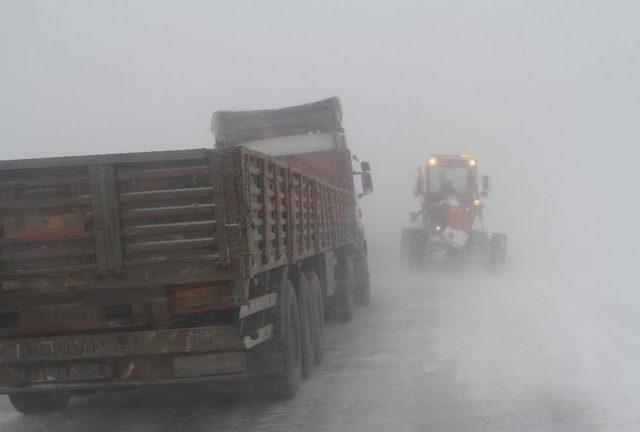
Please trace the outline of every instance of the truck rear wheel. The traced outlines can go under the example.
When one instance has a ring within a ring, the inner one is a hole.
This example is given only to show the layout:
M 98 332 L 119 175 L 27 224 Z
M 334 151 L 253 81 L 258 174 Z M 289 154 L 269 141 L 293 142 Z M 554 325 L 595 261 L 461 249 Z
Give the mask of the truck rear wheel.
M 354 266 L 352 257 L 344 257 L 339 267 L 339 277 L 336 281 L 336 294 L 331 298 L 331 302 L 333 315 L 339 322 L 349 322 L 353 319 L 355 298 L 354 299 L 355 283 Z
M 312 316 L 312 329 L 314 352 L 314 359 L 316 364 L 321 362 L 324 354 L 325 344 L 325 324 L 324 303 L 324 299 L 320 280 L 317 274 L 314 270 L 311 270 L 306 273 L 310 286 L 311 296 L 313 301 Z
M 303 273 L 299 273 L 296 279 L 298 304 L 298 308 L 300 317 L 301 343 L 301 357 L 302 377 L 306 378 L 310 376 L 315 363 L 315 353 L 313 337 L 313 313 L 314 305 L 309 282 Z
M 19 393 L 9 394 L 9 399 L 14 408 L 21 413 L 26 414 L 49 413 L 66 409 L 67 406 L 70 400 L 71 394 L 64 392 L 35 392 L 33 393 Z
M 258 396 L 265 399 L 284 398 L 289 398 L 295 395 L 299 387 L 301 379 L 301 335 L 300 318 L 296 294 L 289 280 L 285 277 L 281 288 L 278 292 L 278 316 L 275 321 L 274 339 L 269 342 L 271 354 L 269 358 L 276 356 L 282 360 L 281 366 L 282 370 L 272 375 L 256 377 L 257 381 L 254 386 L 254 390 Z
M 356 282 L 355 299 L 358 305 L 365 305 L 369 304 L 371 296 L 369 269 L 366 257 L 361 257 L 356 260 L 355 267 L 355 284 Z

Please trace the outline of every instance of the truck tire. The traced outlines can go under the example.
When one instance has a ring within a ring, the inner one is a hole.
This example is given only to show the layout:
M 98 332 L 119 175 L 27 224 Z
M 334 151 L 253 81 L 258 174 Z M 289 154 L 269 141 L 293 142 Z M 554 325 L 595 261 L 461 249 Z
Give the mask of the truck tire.
M 301 271 L 296 278 L 296 282 L 299 316 L 300 314 L 301 346 L 301 356 L 302 378 L 307 378 L 311 375 L 315 362 L 315 353 L 313 337 L 313 314 L 314 305 L 309 282 L 304 274 Z
M 365 305 L 369 304 L 371 297 L 370 278 L 368 265 L 366 257 L 361 257 L 356 260 L 354 269 L 355 273 L 355 281 L 356 285 L 355 296 L 356 303 L 360 305 Z
M 325 345 L 325 322 L 324 299 L 320 280 L 317 274 L 313 269 L 305 273 L 310 284 L 311 297 L 313 301 L 312 318 L 312 329 L 314 352 L 314 359 L 316 364 L 319 364 L 323 360 Z
M 355 280 L 353 260 L 352 258 L 344 258 L 340 267 L 340 278 L 336 280 L 336 293 L 331 299 L 333 316 L 340 322 L 349 322 L 353 319 L 354 313 L 354 308 L 355 300 L 354 296 L 355 286 Z
M 489 251 L 488 272 L 493 275 L 499 275 L 503 274 L 506 262 L 507 238 L 505 234 L 499 233 L 492 233 L 489 245 Z
M 19 393 L 9 394 L 9 399 L 13 407 L 19 412 L 23 414 L 30 414 L 47 413 L 64 410 L 67 406 L 71 398 L 71 394 L 66 392 L 36 392 L 32 393 Z
M 285 276 L 282 287 L 278 290 L 279 298 L 279 305 L 276 311 L 278 316 L 274 321 L 274 339 L 269 342 L 268 360 L 276 357 L 282 360 L 279 372 L 265 376 L 258 377 L 254 385 L 254 391 L 260 397 L 266 399 L 273 399 L 290 398 L 295 395 L 299 387 L 301 379 L 301 331 L 298 304 L 295 292 L 289 281 Z

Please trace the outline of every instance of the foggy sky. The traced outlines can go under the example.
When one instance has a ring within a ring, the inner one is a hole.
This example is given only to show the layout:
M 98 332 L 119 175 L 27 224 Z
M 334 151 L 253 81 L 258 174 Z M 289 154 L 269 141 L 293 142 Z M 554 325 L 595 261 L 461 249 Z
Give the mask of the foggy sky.
M 0 120 L 2 159 L 65 155 L 208 147 L 214 145 L 209 123 L 213 110 L 272 108 L 303 103 L 335 95 L 342 99 L 345 125 L 352 150 L 373 165 L 376 191 L 363 204 L 373 254 L 396 256 L 399 231 L 417 205 L 410 192 L 413 174 L 429 153 L 476 153 L 483 173 L 492 174 L 493 194 L 486 204 L 488 229 L 509 234 L 512 260 L 518 265 L 543 262 L 548 266 L 596 273 L 608 281 L 638 258 L 636 223 L 640 215 L 637 185 L 640 56 L 640 3 L 633 1 L 485 1 L 384 1 L 230 1 L 5 1 L 0 2 Z

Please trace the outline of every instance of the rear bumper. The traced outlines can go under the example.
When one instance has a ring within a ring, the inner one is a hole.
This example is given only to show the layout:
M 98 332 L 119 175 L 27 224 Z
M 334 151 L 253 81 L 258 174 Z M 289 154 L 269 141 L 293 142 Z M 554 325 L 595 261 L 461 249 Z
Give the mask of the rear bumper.
M 0 394 L 26 393 L 33 392 L 61 391 L 68 392 L 79 392 L 85 390 L 93 390 L 144 387 L 160 386 L 181 385 L 202 383 L 247 382 L 255 377 L 251 376 L 245 372 L 222 375 L 203 376 L 191 378 L 165 378 L 152 380 L 136 381 L 104 381 L 68 382 L 46 383 L 39 383 L 18 387 L 0 386 Z
M 246 373 L 246 344 L 235 326 L 217 326 L 196 328 L 85 335 L 61 336 L 0 341 L 0 393 L 8 393 L 59 389 L 68 391 L 95 388 L 185 383 L 228 378 L 239 379 Z

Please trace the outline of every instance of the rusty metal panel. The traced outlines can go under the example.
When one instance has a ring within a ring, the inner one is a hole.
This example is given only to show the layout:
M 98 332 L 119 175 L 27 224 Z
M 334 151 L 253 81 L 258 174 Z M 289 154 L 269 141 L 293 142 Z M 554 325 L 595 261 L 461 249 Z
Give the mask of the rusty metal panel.
M 32 329 L 51 332 L 56 330 L 56 327 L 61 327 L 67 325 L 78 325 L 88 324 L 100 328 L 103 317 L 102 309 L 95 306 L 76 305 L 54 305 L 47 307 L 35 308 L 37 307 L 24 308 L 19 317 L 18 323 L 23 333 L 33 332 Z
M 230 352 L 228 353 L 218 353 L 174 358 L 173 362 L 174 376 L 178 378 L 237 373 L 243 372 L 246 368 L 246 354 L 243 352 Z
M 124 249 L 124 261 L 126 265 L 134 265 L 145 261 L 203 259 L 219 260 L 217 235 L 219 230 L 215 214 L 224 210 L 214 204 L 215 189 L 212 184 L 212 172 L 216 171 L 209 163 L 209 157 L 192 159 L 163 160 L 132 164 L 124 163 L 116 165 Z
M 247 304 L 241 306 L 239 313 L 239 318 L 241 319 L 258 312 L 274 306 L 277 304 L 277 293 L 271 293 L 258 297 L 250 299 Z
M 60 167 L 68 168 L 71 167 L 81 167 L 91 165 L 126 163 L 139 163 L 186 160 L 208 157 L 209 150 L 205 149 L 192 149 L 188 150 L 158 151 L 152 152 L 110 154 L 100 155 L 58 157 L 16 160 L 0 161 L 0 171 L 45 169 Z
M 355 223 L 355 201 L 352 193 L 347 190 L 337 188 L 291 166 L 255 151 L 234 149 L 246 153 L 245 161 L 248 178 L 246 191 L 247 201 L 248 228 L 247 233 L 248 243 L 247 254 L 251 261 L 251 274 L 254 275 L 288 262 L 293 262 L 343 245 L 353 241 L 356 230 Z
M 277 249 L 276 256 L 276 261 L 286 260 L 289 254 L 290 233 L 288 229 L 289 212 L 288 207 L 288 186 L 289 170 L 277 164 L 274 165 L 275 173 L 275 193 L 274 197 L 275 201 L 276 223 L 276 245 Z
M 62 361 L 84 359 L 112 358 L 170 354 L 178 354 L 217 351 L 242 351 L 244 347 L 238 329 L 234 326 L 219 326 L 213 327 L 115 333 L 108 334 L 61 336 L 0 341 L 0 364 L 9 364 L 35 362 Z
M 2 287 L 5 292 L 15 291 L 24 296 L 35 296 L 45 294 L 59 294 L 72 292 L 84 292 L 89 289 L 131 289 L 140 290 L 145 287 L 151 287 L 161 285 L 226 280 L 234 279 L 234 275 L 229 268 L 218 265 L 215 257 L 203 256 L 173 260 L 164 258 L 142 260 L 125 264 L 126 271 L 121 275 L 115 275 L 97 276 L 95 266 L 88 266 L 84 268 L 61 267 L 56 269 L 40 269 L 36 275 L 32 272 L 27 276 L 17 273 L 2 273 Z
M 4 216 L 4 234 L 6 239 L 22 239 L 52 237 L 80 236 L 86 233 L 85 218 L 84 213 L 67 213 L 69 214 L 47 215 Z
M 4 228 L 0 244 L 0 273 L 3 291 L 27 296 L 107 289 L 135 289 L 152 286 L 222 280 L 236 280 L 238 305 L 246 302 L 246 280 L 270 269 L 336 248 L 350 242 L 355 232 L 354 197 L 350 191 L 337 188 L 277 159 L 241 147 L 225 150 L 202 150 L 25 161 L 0 164 L 0 222 Z M 37 238 L 10 238 L 21 236 L 12 226 L 28 222 Z M 52 237 L 44 234 L 52 225 L 61 228 Z M 12 172 L 19 166 L 29 169 Z
M 233 232 L 237 239 L 237 248 L 234 252 L 234 256 L 237 260 L 239 273 L 242 278 L 246 278 L 250 277 L 251 258 L 250 257 L 250 234 L 249 230 L 250 210 L 250 195 L 249 188 L 250 174 L 247 169 L 246 160 L 247 155 L 243 148 L 235 152 L 233 159 L 234 168 L 236 172 L 233 183 L 234 189 L 234 213 Z
M 285 252 L 290 246 L 290 230 L 288 226 L 290 211 L 289 207 L 290 195 L 288 184 L 288 170 L 284 167 L 280 166 L 271 158 L 251 152 L 246 152 L 246 162 L 248 177 L 248 222 L 249 252 L 251 259 L 251 267 L 254 274 L 286 263 L 290 256 Z
M 261 243 L 263 239 L 262 229 L 263 223 L 260 217 L 260 213 L 263 205 L 261 197 L 263 190 L 257 158 L 251 155 L 247 155 L 245 162 L 247 166 L 247 172 L 249 176 L 248 189 L 248 203 L 247 207 L 248 217 L 248 248 L 247 252 L 251 260 L 251 270 L 256 272 L 262 264 L 261 249 Z
M 273 192 L 269 169 L 269 162 L 267 159 L 263 159 L 259 161 L 260 171 L 260 179 L 262 184 L 261 195 L 260 197 L 261 207 L 259 215 L 262 221 L 261 232 L 263 240 L 262 243 L 262 264 L 268 265 L 271 258 L 271 254 L 273 245 L 271 237 L 271 232 L 272 220 L 271 213 L 273 208 L 270 196 Z
M 273 337 L 273 324 L 270 323 L 266 325 L 252 331 L 248 332 L 243 338 L 246 349 L 250 349 L 261 343 L 265 342 Z
M 119 216 L 119 209 L 114 170 L 112 165 L 91 165 L 89 171 L 92 200 L 92 211 L 94 218 L 94 230 L 98 273 L 104 275 L 111 272 L 120 273 L 122 269 L 122 249 Z
M 222 258 L 221 262 L 233 273 L 235 278 L 244 278 L 244 261 L 248 246 L 248 240 L 245 232 L 246 226 L 242 207 L 245 201 L 242 163 L 240 154 L 228 152 L 215 152 L 211 153 L 212 180 L 215 206 L 220 209 L 216 211 L 218 223 L 216 232 L 218 239 L 218 250 Z
M 91 233 L 92 218 L 90 206 L 91 200 L 87 168 L 78 167 L 73 169 L 52 168 L 44 170 L 16 170 L 0 171 L 0 274 L 4 287 L 11 289 L 16 284 L 6 278 L 14 275 L 37 274 L 46 274 L 50 268 L 57 268 L 68 272 L 76 268 L 89 269 L 95 265 L 94 242 Z

